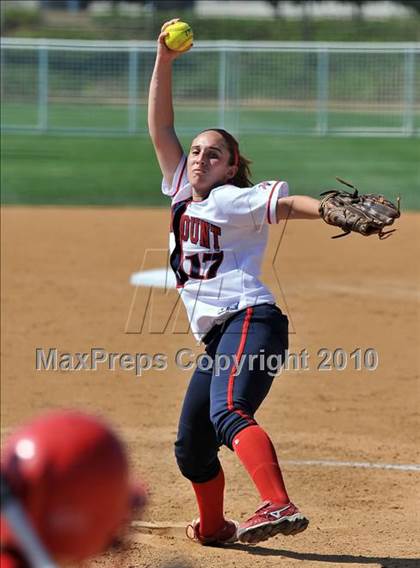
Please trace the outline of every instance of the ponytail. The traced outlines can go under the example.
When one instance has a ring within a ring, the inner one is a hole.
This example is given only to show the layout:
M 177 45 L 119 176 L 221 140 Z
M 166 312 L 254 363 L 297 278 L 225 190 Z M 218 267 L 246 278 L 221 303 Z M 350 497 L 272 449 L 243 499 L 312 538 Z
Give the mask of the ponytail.
M 229 180 L 230 183 L 238 187 L 252 187 L 253 185 L 251 179 L 251 172 L 250 167 L 251 161 L 246 158 L 239 153 L 238 156 L 238 163 L 237 161 L 238 168 L 237 172 L 233 178 Z

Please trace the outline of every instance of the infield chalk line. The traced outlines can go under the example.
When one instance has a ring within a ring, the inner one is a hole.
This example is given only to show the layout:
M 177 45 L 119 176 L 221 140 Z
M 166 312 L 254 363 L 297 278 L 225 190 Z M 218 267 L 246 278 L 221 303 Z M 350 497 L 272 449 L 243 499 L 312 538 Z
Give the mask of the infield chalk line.
M 309 290 L 318 292 L 343 294 L 365 296 L 372 296 L 386 298 L 391 297 L 407 301 L 420 301 L 420 290 L 415 286 L 402 286 L 393 282 L 379 284 L 377 283 L 369 285 L 365 282 L 363 287 L 352 285 L 345 285 L 337 283 L 332 284 L 325 282 L 314 281 L 309 284 L 297 284 L 293 287 L 294 291 L 305 292 Z M 130 284 L 136 287 L 176 288 L 176 280 L 171 268 L 158 268 L 136 272 L 130 275 Z
M 329 467 L 343 467 L 367 469 L 389 470 L 404 471 L 409 471 L 420 472 L 420 464 L 400 464 L 369 462 L 346 461 L 324 460 L 316 460 L 312 459 L 308 460 L 286 460 L 280 459 L 280 465 L 314 466 Z M 11 428 L 4 428 L 1 429 L 1 434 L 7 436 L 14 430 Z M 126 432 L 133 429 L 129 428 L 124 430 Z
M 172 523 L 170 522 L 151 522 L 135 520 L 131 522 L 131 526 L 135 528 L 147 530 L 148 529 L 159 529 L 163 531 L 173 529 L 181 529 L 185 532 L 185 523 L 177 522 Z
M 322 460 L 280 460 L 281 464 L 293 465 L 312 466 L 339 467 L 364 468 L 367 469 L 395 470 L 406 471 L 415 471 L 420 472 L 420 464 L 396 464 L 382 463 L 362 462 L 344 461 Z
M 154 269 L 136 272 L 131 275 L 130 280 L 130 284 L 137 287 L 151 287 L 149 286 L 164 288 L 176 288 L 176 280 L 172 271 L 164 268 L 157 269 Z

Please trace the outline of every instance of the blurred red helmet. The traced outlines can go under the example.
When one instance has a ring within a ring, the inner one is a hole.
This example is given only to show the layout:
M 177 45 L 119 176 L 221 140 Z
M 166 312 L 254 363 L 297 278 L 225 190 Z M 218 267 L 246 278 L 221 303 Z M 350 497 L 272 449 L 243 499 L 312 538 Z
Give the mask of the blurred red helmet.
M 1 468 L 14 494 L 18 497 L 44 546 L 56 560 L 79 561 L 103 551 L 109 546 L 130 518 L 133 502 L 143 507 L 146 499 L 144 491 L 138 484 L 135 491 L 130 486 L 127 455 L 122 442 L 106 423 L 96 417 L 75 411 L 61 411 L 42 416 L 22 427 L 7 440 L 2 454 Z M 2 543 L 8 530 L 2 521 Z

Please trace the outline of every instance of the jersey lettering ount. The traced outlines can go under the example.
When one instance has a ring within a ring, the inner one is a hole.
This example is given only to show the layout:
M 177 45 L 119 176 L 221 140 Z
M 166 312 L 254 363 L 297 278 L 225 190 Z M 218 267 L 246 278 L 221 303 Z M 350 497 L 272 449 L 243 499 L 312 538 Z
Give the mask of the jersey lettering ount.
M 219 323 L 237 311 L 263 303 L 275 303 L 274 297 L 259 279 L 261 264 L 268 237 L 268 224 L 276 223 L 276 204 L 278 199 L 288 195 L 288 184 L 283 181 L 266 181 L 249 188 L 240 188 L 227 184 L 212 189 L 208 197 L 202 201 L 192 201 L 192 187 L 187 178 L 185 155 L 177 167 L 171 186 L 162 181 L 162 192 L 172 198 L 172 217 L 169 243 L 171 256 L 170 263 L 176 277 L 178 289 L 186 308 L 192 331 L 197 339 L 202 339 L 215 323 Z

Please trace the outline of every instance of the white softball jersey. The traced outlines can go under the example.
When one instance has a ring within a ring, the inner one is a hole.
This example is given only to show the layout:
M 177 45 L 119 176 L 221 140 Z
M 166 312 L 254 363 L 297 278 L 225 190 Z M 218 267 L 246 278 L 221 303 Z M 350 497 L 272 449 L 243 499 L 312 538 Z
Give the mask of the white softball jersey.
M 277 200 L 288 195 L 288 184 L 284 181 L 265 181 L 249 188 L 241 188 L 227 184 L 213 188 L 205 200 L 196 202 L 192 198 L 192 187 L 187 178 L 186 156 L 183 156 L 175 172 L 171 186 L 162 180 L 162 192 L 172 198 L 171 213 L 171 228 L 169 241 L 171 266 L 176 276 L 178 290 L 185 305 L 193 334 L 199 341 L 216 324 L 221 323 L 235 312 L 263 303 L 275 303 L 274 297 L 259 279 L 261 264 L 268 237 L 268 225 L 276 222 L 276 208 Z

